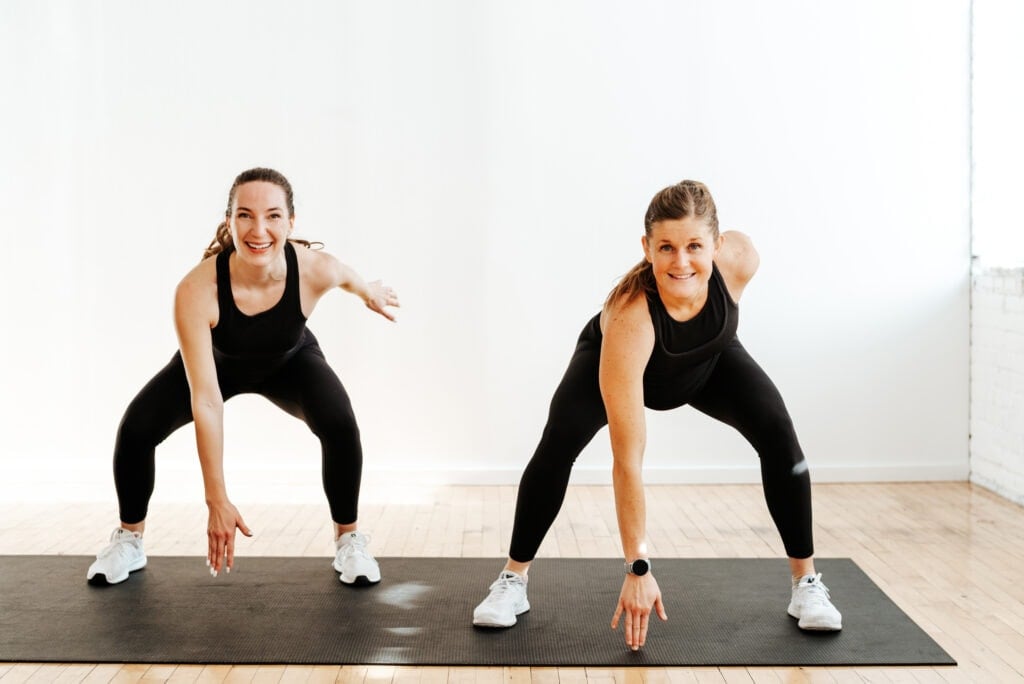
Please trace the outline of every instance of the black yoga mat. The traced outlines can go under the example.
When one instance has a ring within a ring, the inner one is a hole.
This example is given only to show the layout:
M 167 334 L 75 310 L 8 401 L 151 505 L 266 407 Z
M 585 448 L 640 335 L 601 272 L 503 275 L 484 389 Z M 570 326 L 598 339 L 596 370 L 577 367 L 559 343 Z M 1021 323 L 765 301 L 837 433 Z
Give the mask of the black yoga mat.
M 79 556 L 0 556 L 0 661 L 69 662 L 479 665 L 649 666 L 953 665 L 952 658 L 890 601 L 850 559 L 817 559 L 818 568 L 845 620 L 840 633 L 804 633 L 785 612 L 789 595 L 788 565 L 784 559 L 655 559 L 655 572 L 667 604 L 669 622 L 653 620 L 646 646 L 637 653 L 626 650 L 621 627 L 613 633 L 609 625 L 622 580 L 622 561 L 611 559 L 539 559 L 530 573 L 529 596 L 532 607 L 513 628 L 501 630 L 473 628 L 470 615 L 503 565 L 500 559 L 380 558 L 384 580 L 374 587 L 356 588 L 340 584 L 328 558 L 290 557 L 240 557 L 232 574 L 211 579 L 201 557 L 150 557 L 148 567 L 119 586 L 89 587 L 84 577 L 91 558 Z

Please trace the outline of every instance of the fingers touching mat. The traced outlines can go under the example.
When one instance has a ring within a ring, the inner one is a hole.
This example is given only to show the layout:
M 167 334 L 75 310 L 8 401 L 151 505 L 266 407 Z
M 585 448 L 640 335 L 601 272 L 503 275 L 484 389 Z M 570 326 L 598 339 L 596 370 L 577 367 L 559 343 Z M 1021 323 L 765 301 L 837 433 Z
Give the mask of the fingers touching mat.
M 503 565 L 500 559 L 380 558 L 384 581 L 370 588 L 343 587 L 327 558 L 239 558 L 232 574 L 211 579 L 201 558 L 150 557 L 148 567 L 120 585 L 98 588 L 85 584 L 85 572 L 92 558 L 67 556 L 0 556 L 0 660 L 26 662 L 81 662 L 618 666 L 955 664 L 953 660 L 878 589 L 854 563 L 846 559 L 818 559 L 818 568 L 845 620 L 841 633 L 803 633 L 787 615 L 789 573 L 785 559 L 656 559 L 655 571 L 665 599 L 669 622 L 653 621 L 646 645 L 638 654 L 626 650 L 621 627 L 614 633 L 609 626 L 622 580 L 622 563 L 614 559 L 540 559 L 534 565 L 528 586 L 532 611 L 521 616 L 517 626 L 503 631 L 473 628 L 470 615 Z

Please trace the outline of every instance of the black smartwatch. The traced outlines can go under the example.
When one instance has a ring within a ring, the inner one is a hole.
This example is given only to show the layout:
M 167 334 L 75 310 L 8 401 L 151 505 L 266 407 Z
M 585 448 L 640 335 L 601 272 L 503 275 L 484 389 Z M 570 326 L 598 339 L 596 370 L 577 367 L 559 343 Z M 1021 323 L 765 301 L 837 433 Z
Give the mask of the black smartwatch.
M 626 573 L 638 576 L 642 576 L 648 573 L 651 569 L 652 565 L 649 559 L 639 558 L 631 562 L 625 562 L 624 564 Z

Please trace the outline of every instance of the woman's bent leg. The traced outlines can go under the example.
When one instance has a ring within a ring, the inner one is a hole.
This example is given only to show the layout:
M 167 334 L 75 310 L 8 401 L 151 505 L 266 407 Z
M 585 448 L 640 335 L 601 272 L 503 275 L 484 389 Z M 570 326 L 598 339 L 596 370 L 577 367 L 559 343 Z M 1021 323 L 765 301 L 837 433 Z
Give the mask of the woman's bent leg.
M 283 410 L 304 421 L 321 442 L 323 487 L 327 497 L 333 521 L 343 529 L 357 523 L 362 464 L 362 452 L 359 429 L 349 397 L 338 377 L 328 364 L 318 346 L 311 345 L 301 349 L 259 391 Z
M 770 379 L 737 340 L 722 353 L 712 374 L 698 396 L 690 403 L 696 409 L 737 429 L 758 452 L 766 503 L 790 558 L 804 559 L 813 556 L 813 545 L 810 476 L 793 424 L 779 392 Z
M 608 423 L 598 381 L 599 347 L 594 344 L 580 344 L 571 360 L 567 370 L 552 399 L 547 422 L 536 450 L 522 476 L 519 488 L 509 556 L 511 560 L 522 564 L 532 561 L 544 537 L 557 516 L 563 503 L 573 465 L 579 454 L 600 428 Z
M 192 420 L 190 392 L 181 357 L 179 352 L 138 394 L 128 406 L 119 426 L 114 452 L 113 468 L 121 521 L 127 524 L 138 524 L 146 519 L 149 501 L 154 489 L 155 471 L 155 447 L 174 431 Z

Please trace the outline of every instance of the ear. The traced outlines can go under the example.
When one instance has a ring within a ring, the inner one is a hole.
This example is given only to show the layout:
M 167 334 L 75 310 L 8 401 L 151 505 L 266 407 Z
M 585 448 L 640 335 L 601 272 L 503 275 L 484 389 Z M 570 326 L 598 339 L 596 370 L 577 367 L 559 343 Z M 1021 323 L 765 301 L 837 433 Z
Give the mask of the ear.
M 652 258 L 650 252 L 650 241 L 648 235 L 643 235 L 641 238 L 641 244 L 645 259 L 648 263 L 652 263 Z
M 290 237 L 294 229 L 295 217 L 290 215 L 289 219 L 289 223 L 288 236 Z

